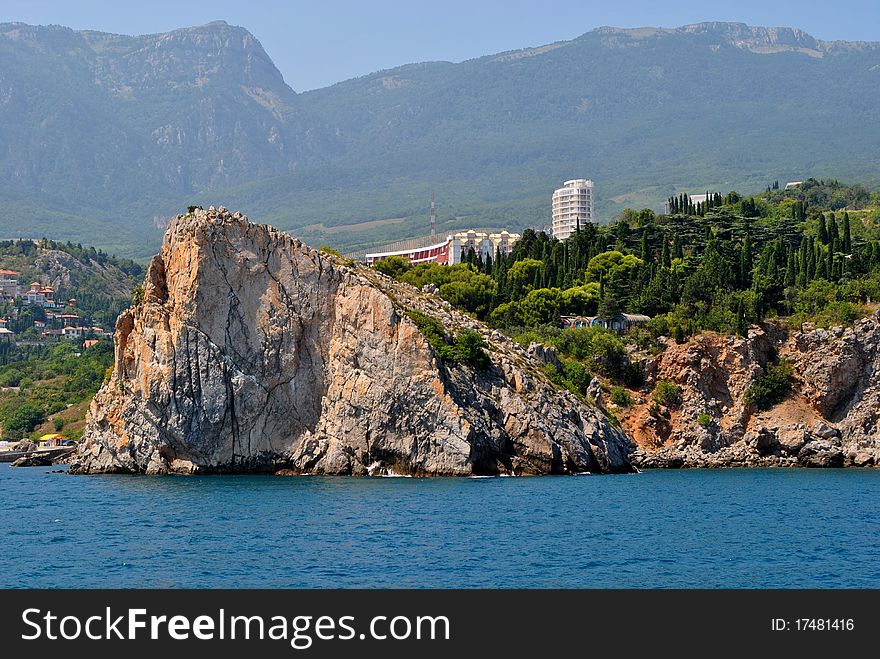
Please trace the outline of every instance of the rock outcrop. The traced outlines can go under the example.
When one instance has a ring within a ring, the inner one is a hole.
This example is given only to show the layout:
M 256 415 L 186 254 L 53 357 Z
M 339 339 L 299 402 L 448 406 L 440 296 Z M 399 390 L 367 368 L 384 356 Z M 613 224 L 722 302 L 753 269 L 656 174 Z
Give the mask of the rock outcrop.
M 115 362 L 112 375 L 92 401 L 84 436 L 71 466 L 71 472 L 221 473 L 242 472 L 441 475 L 528 474 L 630 471 L 628 438 L 600 410 L 553 386 L 542 373 L 543 365 L 505 337 L 453 309 L 439 297 L 392 280 L 376 272 L 317 251 L 268 226 L 252 224 L 242 215 L 211 209 L 177 217 L 168 227 L 161 252 L 150 262 L 141 302 L 118 317 L 115 338 Z M 492 364 L 484 369 L 442 361 L 406 312 L 417 310 L 440 321 L 451 335 L 468 327 L 483 335 Z
M 663 379 L 677 384 L 681 392 L 681 403 L 672 410 L 655 406 L 645 392 L 636 392 L 639 403 L 622 413 L 622 424 L 638 445 L 631 458 L 638 467 L 803 466 L 807 467 L 880 466 L 880 315 L 874 314 L 847 328 L 790 330 L 771 324 L 750 330 L 748 338 L 703 334 L 682 345 L 671 344 L 648 365 L 648 389 Z M 776 358 L 789 360 L 794 375 L 791 395 L 768 411 L 760 411 L 746 404 L 745 395 L 753 381 Z

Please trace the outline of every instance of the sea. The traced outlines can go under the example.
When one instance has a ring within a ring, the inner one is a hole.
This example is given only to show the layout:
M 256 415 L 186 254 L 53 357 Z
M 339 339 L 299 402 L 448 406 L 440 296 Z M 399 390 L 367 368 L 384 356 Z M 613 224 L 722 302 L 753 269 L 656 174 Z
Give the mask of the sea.
M 880 470 L 820 470 L 786 469 L 649 471 L 630 475 L 482 478 L 383 478 L 303 476 L 73 476 L 53 468 L 12 468 L 4 463 L 0 467 L 0 586 L 10 588 L 596 588 L 875 588 L 880 586 Z

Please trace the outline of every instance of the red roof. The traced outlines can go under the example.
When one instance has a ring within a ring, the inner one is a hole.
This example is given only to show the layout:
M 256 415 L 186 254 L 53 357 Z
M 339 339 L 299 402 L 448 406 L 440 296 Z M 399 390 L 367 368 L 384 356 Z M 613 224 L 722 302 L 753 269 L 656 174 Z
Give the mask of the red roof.
M 20 273 L 14 271 L 2 269 L 0 269 L 0 275 L 19 275 Z

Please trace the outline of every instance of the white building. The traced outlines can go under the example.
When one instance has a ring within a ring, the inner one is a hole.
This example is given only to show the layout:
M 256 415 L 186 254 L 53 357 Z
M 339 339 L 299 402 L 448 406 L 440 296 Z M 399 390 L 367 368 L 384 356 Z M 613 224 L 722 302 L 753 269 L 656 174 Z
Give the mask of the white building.
M 454 234 L 449 238 L 451 243 L 448 263 L 452 265 L 456 264 L 467 258 L 468 252 L 472 250 L 481 256 L 484 262 L 490 256 L 493 260 L 499 252 L 505 256 L 511 253 L 516 242 L 522 237 L 520 235 L 503 230 L 499 233 L 482 232 L 473 229 L 468 231 Z
M 82 337 L 85 332 L 89 331 L 89 328 L 83 327 L 67 326 L 61 329 L 62 336 L 70 338 L 78 338 Z
M 572 179 L 564 182 L 563 187 L 555 190 L 552 196 L 552 227 L 553 237 L 563 241 L 574 233 L 578 224 L 582 226 L 589 222 L 593 222 L 593 181 L 588 179 Z
M 716 193 L 712 192 L 713 193 L 706 193 L 689 195 L 690 202 L 695 206 L 701 203 L 705 203 L 709 199 L 713 198 Z
M 448 235 L 445 241 L 421 246 L 421 240 L 405 241 L 400 245 L 393 245 L 378 252 L 366 253 L 365 258 L 366 264 L 371 266 L 376 262 L 392 256 L 401 256 L 414 265 L 421 263 L 432 262 L 451 265 L 460 263 L 466 258 L 469 251 L 481 254 L 484 261 L 488 255 L 494 259 L 498 252 L 505 256 L 509 254 L 521 236 L 504 230 L 498 233 L 489 233 L 473 229 Z

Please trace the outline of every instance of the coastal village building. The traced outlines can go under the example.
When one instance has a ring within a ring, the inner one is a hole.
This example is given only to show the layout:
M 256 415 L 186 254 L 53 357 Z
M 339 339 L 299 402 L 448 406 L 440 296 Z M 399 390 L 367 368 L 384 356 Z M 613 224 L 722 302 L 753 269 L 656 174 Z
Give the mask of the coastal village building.
M 61 335 L 67 338 L 78 338 L 82 337 L 84 333 L 91 331 L 89 327 L 71 326 L 67 326 L 61 329 Z
M 787 190 L 802 185 L 803 181 L 794 181 L 786 183 L 786 184 L 784 189 Z
M 54 298 L 55 290 L 49 287 L 44 287 L 38 282 L 32 282 L 29 289 L 24 296 L 27 302 L 33 305 L 40 306 L 44 308 L 56 308 L 63 305 L 55 302 Z
M 5 298 L 14 299 L 18 294 L 18 279 L 19 273 L 11 270 L 0 269 L 0 298 Z
M 75 314 L 48 314 L 48 317 L 54 321 L 54 324 L 64 327 L 70 326 L 74 326 L 80 323 L 81 317 Z
M 473 229 L 448 235 L 444 241 L 421 246 L 415 241 L 399 246 L 395 246 L 364 255 L 366 264 L 371 266 L 376 262 L 392 256 L 401 256 L 413 264 L 432 262 L 449 265 L 454 265 L 466 260 L 468 252 L 472 250 L 485 260 L 488 255 L 494 258 L 499 251 L 503 255 L 509 254 L 521 236 L 506 230 L 496 233 L 485 232 Z
M 622 333 L 624 333 L 634 326 L 646 324 L 650 321 L 650 317 L 640 314 L 630 314 L 622 313 L 616 315 L 609 319 L 604 319 L 594 316 L 563 316 L 561 320 L 564 328 L 605 327 L 603 328 Z
M 588 179 L 572 179 L 564 182 L 563 187 L 556 189 L 552 196 L 552 236 L 559 240 L 565 240 L 576 231 L 577 226 L 593 221 L 593 181 Z

